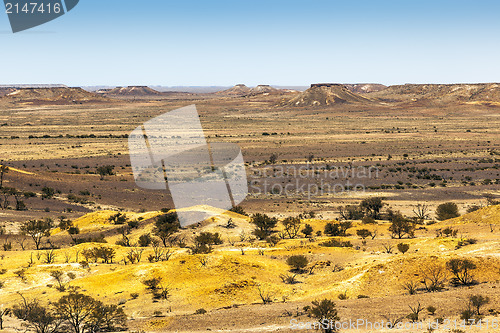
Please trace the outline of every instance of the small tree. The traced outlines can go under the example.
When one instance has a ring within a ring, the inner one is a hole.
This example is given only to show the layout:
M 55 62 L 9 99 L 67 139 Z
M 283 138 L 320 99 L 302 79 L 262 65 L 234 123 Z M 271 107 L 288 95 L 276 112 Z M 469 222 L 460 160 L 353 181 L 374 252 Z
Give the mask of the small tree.
M 15 210 L 17 211 L 21 211 L 26 210 L 26 206 L 23 200 L 22 201 L 23 193 L 14 188 L 10 188 L 9 190 L 9 194 L 13 196 L 16 202 Z
M 170 236 L 179 230 L 180 226 L 180 223 L 176 212 L 171 212 L 158 216 L 155 221 L 155 226 L 154 231 L 155 235 L 159 237 L 166 248 L 167 242 Z
M 372 235 L 371 231 L 370 231 L 367 229 L 360 229 L 356 231 L 357 235 L 363 239 L 363 240 L 368 237 L 371 237 Z
M 339 236 L 341 235 L 340 226 L 339 224 L 335 223 L 336 224 L 329 222 L 325 225 L 324 232 L 324 234 L 330 236 Z
M 251 223 L 253 223 L 256 227 L 253 233 L 256 236 L 261 240 L 265 239 L 272 234 L 275 227 L 278 221 L 275 217 L 272 218 L 265 214 L 255 213 L 257 214 L 252 215 L 251 219 Z
M 302 230 L 301 231 L 303 235 L 304 233 L 304 236 L 308 238 L 309 236 L 310 238 L 314 230 L 313 229 L 311 225 L 310 224 L 306 224 Z
M 30 236 L 33 240 L 35 244 L 37 250 L 39 250 L 42 238 L 50 236 L 50 231 L 52 227 L 52 221 L 49 217 L 44 220 L 30 220 L 22 224 L 20 228 L 23 234 Z
M 380 215 L 380 211 L 386 203 L 383 203 L 384 198 L 380 197 L 371 197 L 373 198 L 368 198 L 363 200 L 360 204 L 360 207 L 365 211 L 368 216 L 370 216 L 375 219 L 379 219 Z
M 55 270 L 50 273 L 50 274 L 58 283 L 58 288 L 56 288 L 60 291 L 64 291 L 65 289 L 63 282 L 63 278 L 64 274 L 62 271 L 58 270 Z
M 105 305 L 100 302 L 97 302 L 97 306 L 91 314 L 90 318 L 85 326 L 88 332 L 111 332 L 122 331 L 126 329 L 126 325 L 127 317 L 123 309 L 115 305 Z
M 287 260 L 287 264 L 291 267 L 293 271 L 301 271 L 306 267 L 308 263 L 308 258 L 303 255 L 291 255 Z
M 21 295 L 23 299 L 23 303 L 19 305 L 15 305 L 12 310 L 12 313 L 19 319 L 23 320 L 27 328 L 33 330 L 38 333 L 55 333 L 60 332 L 60 328 L 63 322 L 63 319 L 46 307 L 41 306 L 37 300 L 28 301 Z
M 480 295 L 471 295 L 469 298 L 470 303 L 475 310 L 475 311 L 478 316 L 482 315 L 480 313 L 480 308 L 485 305 L 489 303 L 490 300 L 489 297 L 487 297 Z
M 473 283 L 474 281 L 471 271 L 472 270 L 476 269 L 476 265 L 472 261 L 468 259 L 451 259 L 446 263 L 446 267 L 451 271 L 454 276 L 452 281 L 454 284 L 469 285 Z
M 55 189 L 50 187 L 48 187 L 46 186 L 42 188 L 42 198 L 50 199 L 53 198 L 56 193 Z
M 71 293 L 60 298 L 54 305 L 57 314 L 62 318 L 68 322 L 74 333 L 84 333 L 86 326 L 92 323 L 93 319 L 93 315 L 102 304 L 89 296 L 78 293 Z
M 423 277 L 423 284 L 427 291 L 431 292 L 438 291 L 442 290 L 447 279 L 446 272 L 441 266 L 437 265 L 431 265 L 433 266 L 428 266 L 424 268 L 422 273 Z
M 286 233 L 290 239 L 291 239 L 295 238 L 298 234 L 300 230 L 301 222 L 300 218 L 294 217 L 288 217 L 281 222 L 284 228 Z
M 223 243 L 219 233 L 202 232 L 194 238 L 195 246 L 190 248 L 193 254 L 204 254 L 211 253 L 213 245 L 217 245 Z
M 327 327 L 323 327 L 325 333 L 336 332 L 336 327 L 335 322 L 340 320 L 335 304 L 332 300 L 325 299 L 318 301 L 313 301 L 312 306 L 309 311 L 311 316 L 317 319 L 318 322 L 323 323 L 329 322 L 328 323 Z
M 268 289 L 260 285 L 257 285 L 257 289 L 259 296 L 264 304 L 268 304 L 272 303 L 274 299 L 275 293 Z
M 352 222 L 348 221 L 344 221 L 346 222 L 336 223 L 332 223 L 330 222 L 325 225 L 324 233 L 327 235 L 332 236 L 346 236 L 346 233 L 348 229 L 352 226 Z
M 403 243 L 399 243 L 397 246 L 398 250 L 402 253 L 404 254 L 405 253 L 409 250 L 410 246 L 409 244 Z
M 406 218 L 400 213 L 396 213 L 391 219 L 392 223 L 390 227 L 389 226 L 389 230 L 392 234 L 392 238 L 398 237 L 396 238 L 401 239 L 404 235 L 408 235 L 409 238 L 414 236 L 414 233 L 415 227 L 414 223 L 410 221 Z
M 447 202 L 442 204 L 441 204 L 437 207 L 436 212 L 437 218 L 442 221 L 460 216 L 458 209 L 458 207 L 455 203 L 451 202 Z
M 106 165 L 104 166 L 100 166 L 96 168 L 96 171 L 99 175 L 101 180 L 102 180 L 108 175 L 114 175 L 114 166 L 110 165 Z

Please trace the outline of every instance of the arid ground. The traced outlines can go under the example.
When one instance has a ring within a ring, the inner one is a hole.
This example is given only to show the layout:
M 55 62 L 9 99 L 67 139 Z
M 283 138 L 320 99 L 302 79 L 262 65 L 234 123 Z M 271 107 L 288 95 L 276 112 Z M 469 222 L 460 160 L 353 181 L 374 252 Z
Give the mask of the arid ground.
M 123 307 L 130 332 L 243 332 L 292 331 L 291 321 L 307 323 L 316 320 L 308 309 L 314 300 L 333 299 L 341 322 L 358 320 L 411 323 L 410 310 L 420 304 L 419 320 L 441 322 L 436 332 L 494 332 L 500 310 L 500 135 L 500 101 L 496 85 L 476 86 L 397 86 L 358 95 L 359 88 L 336 85 L 317 85 L 304 92 L 272 89 L 266 86 L 254 90 L 239 88 L 217 94 L 159 93 L 141 87 L 137 96 L 131 91 L 94 94 L 75 88 L 28 89 L 8 90 L 0 100 L 0 164 L 8 167 L 0 187 L 15 189 L 18 197 L 7 191 L 0 196 L 0 227 L 0 296 L 0 306 L 11 307 L 21 301 L 20 294 L 29 299 L 38 299 L 47 306 L 65 294 L 51 274 L 56 269 L 66 274 L 62 281 L 66 290 L 74 288 L 103 302 Z M 155 219 L 174 208 L 167 192 L 141 189 L 135 184 L 128 154 L 127 134 L 146 121 L 171 110 L 195 103 L 208 141 L 237 143 L 241 148 L 247 169 L 249 196 L 239 205 L 248 216 L 204 206 L 188 208 L 220 213 L 218 217 L 175 232 L 173 240 L 160 249 L 171 254 L 165 261 L 148 260 L 155 250 L 151 245 L 139 247 L 139 237 L 148 233 L 155 239 Z M 340 211 L 371 198 L 381 198 L 384 205 L 375 221 L 346 217 L 350 225 L 342 235 L 325 234 L 325 226 L 347 221 Z M 461 327 L 461 316 L 471 295 L 489 296 L 489 302 L 481 309 L 482 327 Z M 31 238 L 21 233 L 23 222 L 51 218 L 55 224 L 37 250 Z M 473 284 L 453 285 L 453 273 L 447 267 L 447 261 L 458 258 L 472 261 Z M 275 239 L 260 240 L 253 233 L 252 215 L 260 213 L 279 219 L 271 233 Z M 218 233 L 223 242 L 204 254 L 192 254 L 190 249 L 201 232 Z M 414 227 L 413 235 L 395 236 L 390 227 L 391 212 L 400 212 Z M 116 254 L 112 263 L 84 259 L 83 250 L 102 246 L 113 248 Z M 301 230 L 309 223 L 313 231 L 308 235 L 300 232 L 292 238 L 284 232 L 283 219 L 298 216 Z M 445 201 L 457 204 L 461 217 L 439 221 L 435 209 Z M 168 291 L 168 297 L 155 298 L 142 282 L 158 277 Z M 305 255 L 308 265 L 302 270 L 292 270 L 286 260 L 293 255 Z M 425 282 L 433 270 L 443 275 L 439 290 L 428 291 Z M 5 316 L 5 332 L 19 332 L 24 323 L 14 316 Z M 71 235 L 57 225 L 63 219 L 79 229 L 79 235 Z M 350 327 L 341 332 L 387 332 L 396 330 Z M 101 177 L 97 171 L 100 166 L 113 166 L 112 174 Z M 143 254 L 138 263 L 126 260 L 131 251 Z M 427 209 L 425 218 L 416 219 L 417 204 Z M 427 328 L 408 327 L 397 332 L 428 332 Z M 418 285 L 413 295 L 404 286 L 408 281 Z M 120 224 L 111 220 L 119 211 L 126 221 Z M 410 245 L 405 254 L 397 250 L 400 243 Z M 359 229 L 367 229 L 371 236 L 361 239 Z M 283 280 L 286 276 L 295 278 L 292 283 Z M 123 226 L 135 222 L 125 233 Z M 24 207 L 15 207 L 19 199 Z M 435 306 L 435 314 L 426 309 Z M 123 244 L 124 233 L 129 244 Z M 46 259 L 51 252 L 56 258 Z

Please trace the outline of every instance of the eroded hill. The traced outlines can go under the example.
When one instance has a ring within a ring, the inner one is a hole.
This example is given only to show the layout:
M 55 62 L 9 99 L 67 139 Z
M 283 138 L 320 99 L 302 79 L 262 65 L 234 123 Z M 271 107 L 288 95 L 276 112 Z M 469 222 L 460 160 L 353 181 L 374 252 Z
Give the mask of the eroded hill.
M 146 86 L 129 86 L 127 87 L 118 87 L 105 92 L 106 95 L 109 95 L 114 96 L 112 95 L 121 96 L 156 96 L 161 95 L 161 93 L 153 89 Z
M 345 86 L 341 84 L 325 83 L 323 84 L 312 84 L 310 88 L 289 100 L 282 103 L 283 106 L 304 107 L 317 107 L 344 104 L 374 104 L 373 100 L 362 96 L 352 92 Z
M 111 101 L 107 98 L 94 93 L 88 92 L 80 88 L 69 88 L 61 87 L 59 88 L 21 88 L 7 94 L 0 99 L 0 103 L 12 105 L 62 105 L 71 104 L 104 103 Z
M 496 105 L 500 105 L 500 84 L 496 83 L 483 83 L 481 84 L 410 84 L 390 86 L 386 89 L 376 92 L 371 93 L 369 97 L 376 97 L 390 102 L 409 103 L 423 106 L 432 105 L 475 104 Z

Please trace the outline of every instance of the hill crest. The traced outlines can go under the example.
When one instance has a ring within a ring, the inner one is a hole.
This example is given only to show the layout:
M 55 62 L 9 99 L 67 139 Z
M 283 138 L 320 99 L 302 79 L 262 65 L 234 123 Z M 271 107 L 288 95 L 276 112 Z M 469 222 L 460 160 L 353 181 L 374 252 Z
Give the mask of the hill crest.
M 312 84 L 310 88 L 289 100 L 284 102 L 283 105 L 297 107 L 305 107 L 310 106 L 314 107 L 331 106 L 341 104 L 366 104 L 373 103 L 373 101 L 350 91 L 345 85 L 336 83 L 319 83 L 315 84 Z
M 375 97 L 386 101 L 428 105 L 457 104 L 471 104 L 500 105 L 500 84 L 496 83 L 480 83 L 478 84 L 409 84 L 389 86 L 388 88 L 377 92 L 370 93 L 370 97 Z
M 105 91 L 106 96 L 107 95 L 132 96 L 148 96 L 161 95 L 161 93 L 147 86 L 129 86 L 125 87 L 117 87 L 108 91 Z
M 23 88 L 17 89 L 7 94 L 0 99 L 0 102 L 13 103 L 25 103 L 33 105 L 61 105 L 72 104 L 95 103 L 100 103 L 107 102 L 110 100 L 95 93 L 91 93 L 78 87 L 71 88 L 61 87 L 56 88 Z

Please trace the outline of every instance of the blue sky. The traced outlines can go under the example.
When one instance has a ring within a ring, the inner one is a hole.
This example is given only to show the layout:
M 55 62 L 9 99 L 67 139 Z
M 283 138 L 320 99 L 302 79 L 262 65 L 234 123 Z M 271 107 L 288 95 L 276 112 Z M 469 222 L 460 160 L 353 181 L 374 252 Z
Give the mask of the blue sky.
M 500 82 L 500 1 L 406 1 L 264 0 L 203 1 L 189 0 L 80 0 L 79 6 L 59 19 L 25 32 L 12 34 L 6 14 L 0 13 L 1 64 L 0 84 L 19 83 L 62 83 L 70 85 L 220 85 L 247 84 L 306 85 L 316 82 L 378 82 L 386 84 L 419 83 Z

